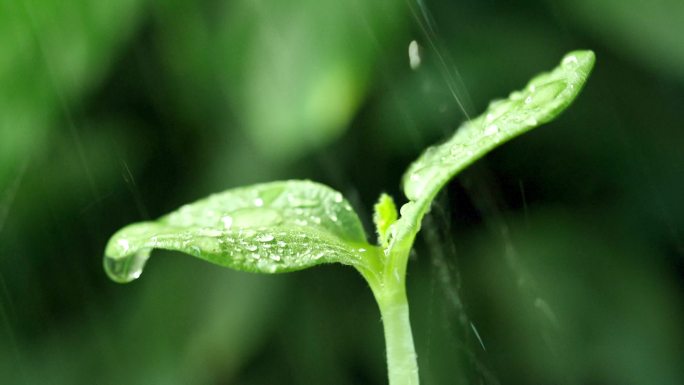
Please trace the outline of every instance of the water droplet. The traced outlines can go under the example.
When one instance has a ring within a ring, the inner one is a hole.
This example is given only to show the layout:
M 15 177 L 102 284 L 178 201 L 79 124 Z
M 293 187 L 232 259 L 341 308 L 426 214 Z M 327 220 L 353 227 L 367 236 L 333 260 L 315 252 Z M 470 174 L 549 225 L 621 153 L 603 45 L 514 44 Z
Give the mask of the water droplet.
M 515 101 L 521 100 L 524 94 L 522 92 L 518 91 L 514 91 L 509 95 L 509 99 Z
M 255 251 L 259 248 L 255 245 L 251 244 L 247 244 L 246 246 L 245 244 L 245 249 L 249 251 Z
M 296 207 L 314 207 L 319 205 L 319 200 L 307 198 L 299 197 L 291 194 L 287 196 L 288 202 L 291 206 Z
M 240 228 L 245 227 L 264 227 L 277 225 L 281 223 L 283 219 L 279 212 L 273 209 L 264 207 L 260 208 L 247 208 L 236 210 L 231 213 L 232 219 L 232 226 Z
M 109 278 L 118 283 L 128 283 L 140 277 L 146 262 L 149 259 L 150 249 L 144 249 L 132 254 L 115 257 L 111 256 L 105 256 L 104 262 L 104 269 Z
M 334 200 L 334 202 L 339 203 L 343 202 L 343 197 L 341 193 L 337 192 L 336 192 L 333 198 Z
M 420 53 L 421 49 L 416 40 L 412 40 L 408 47 L 409 62 L 411 70 L 415 70 L 419 68 L 421 64 L 421 58 Z
M 492 124 L 490 125 L 489 125 L 485 128 L 484 133 L 485 136 L 490 136 L 498 133 L 499 131 L 499 129 L 497 125 L 496 124 Z
M 243 229 L 245 230 L 241 230 L 240 235 L 241 235 L 245 238 L 251 238 L 256 235 L 256 231 L 252 229 Z
M 225 233 L 224 232 L 216 229 L 208 228 L 203 228 L 198 231 L 198 235 L 202 236 L 211 237 L 217 237 L 221 236 Z
M 568 66 L 574 66 L 578 64 L 579 63 L 578 58 L 574 55 L 568 55 L 570 56 L 566 56 L 562 61 L 562 65 L 567 67 Z
M 275 273 L 277 270 L 277 266 L 274 264 L 269 264 L 262 267 L 264 269 L 269 273 Z
M 281 260 L 281 256 L 279 255 L 272 254 L 271 256 L 270 254 L 270 259 L 271 259 L 275 261 L 279 261 Z
M 452 157 L 455 157 L 461 154 L 463 151 L 465 147 L 464 146 L 459 144 L 454 144 L 456 145 L 451 146 L 449 150 Z
M 278 241 L 277 244 L 279 247 L 285 247 L 286 245 L 287 244 L 283 241 Z
M 117 241 L 117 245 L 122 249 L 122 253 L 125 254 L 127 253 L 130 247 L 129 242 L 127 239 L 120 239 Z
M 258 236 L 257 236 L 256 240 L 260 242 L 269 242 L 273 240 L 274 238 L 274 236 L 270 234 L 263 234 Z
M 433 185 L 440 179 L 444 177 L 444 172 L 443 168 L 438 166 L 436 167 L 429 163 L 427 166 L 417 169 L 409 174 L 409 181 L 404 186 L 407 197 L 411 200 L 417 200 L 422 197 L 428 187 Z
M 563 91 L 566 89 L 566 83 L 563 81 L 557 80 L 559 81 L 554 81 L 544 84 L 538 85 L 535 92 L 529 96 L 529 101 L 525 101 L 529 107 L 536 107 L 542 105 L 551 101 L 559 95 Z
M 264 202 L 262 198 L 258 198 L 254 199 L 254 205 L 257 207 L 262 207 L 264 203 Z
M 221 218 L 221 222 L 222 222 L 225 229 L 230 229 L 233 223 L 233 219 L 231 216 L 227 215 Z

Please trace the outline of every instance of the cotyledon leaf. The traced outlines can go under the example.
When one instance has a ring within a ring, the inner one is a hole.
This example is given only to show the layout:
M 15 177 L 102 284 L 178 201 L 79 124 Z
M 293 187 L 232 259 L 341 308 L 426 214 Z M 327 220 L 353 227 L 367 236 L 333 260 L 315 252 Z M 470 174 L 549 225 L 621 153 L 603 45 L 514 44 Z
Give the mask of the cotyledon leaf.
M 106 248 L 104 263 L 107 274 L 116 282 L 128 282 L 139 277 L 152 249 L 163 249 L 180 251 L 216 264 L 243 271 L 266 273 L 275 273 L 299 270 L 319 264 L 336 262 L 354 266 L 363 273 L 374 270 L 375 260 L 375 247 L 367 244 L 365 233 L 358 217 L 342 194 L 320 184 L 308 181 L 280 181 L 229 190 L 184 206 L 158 220 L 136 223 L 123 228 L 110 239 Z
M 582 89 L 593 67 L 595 59 L 594 53 L 590 51 L 575 51 L 567 54 L 558 66 L 550 72 L 540 74 L 532 79 L 523 90 L 511 92 L 508 98 L 491 102 L 487 110 L 480 116 L 464 123 L 449 140 L 442 144 L 428 148 L 409 168 L 403 178 L 402 185 L 409 202 L 401 208 L 402 217 L 396 224 L 395 239 L 413 238 L 419 229 L 421 220 L 435 196 L 443 186 L 459 172 L 499 145 L 540 125 L 551 121 L 570 105 Z

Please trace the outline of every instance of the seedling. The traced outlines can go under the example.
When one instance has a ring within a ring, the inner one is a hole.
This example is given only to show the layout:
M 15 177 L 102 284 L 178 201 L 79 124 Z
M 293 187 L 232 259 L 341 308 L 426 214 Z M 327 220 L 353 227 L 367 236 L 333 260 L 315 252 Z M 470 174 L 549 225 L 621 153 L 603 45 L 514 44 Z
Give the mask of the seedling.
M 271 274 L 296 271 L 327 263 L 339 263 L 354 267 L 368 283 L 380 309 L 385 335 L 389 384 L 394 385 L 417 385 L 419 381 L 417 361 L 410 324 L 405 282 L 408 257 L 423 219 L 440 189 L 460 171 L 499 145 L 554 118 L 570 105 L 582 88 L 594 64 L 594 54 L 590 51 L 576 51 L 567 54 L 556 69 L 533 78 L 523 90 L 511 93 L 508 98 L 492 102 L 484 114 L 463 124 L 449 140 L 444 143 L 427 149 L 409 168 L 403 177 L 402 188 L 408 200 L 397 213 L 393 198 L 383 193 L 374 208 L 374 219 L 377 235 L 377 245 L 369 243 L 359 218 L 342 194 L 315 182 L 299 180 L 273 182 L 232 189 L 183 206 L 158 220 L 132 224 L 118 231 L 110 240 L 106 248 L 104 266 L 110 278 L 123 284 L 139 277 L 153 248 L 180 251 L 219 265 L 242 271 Z

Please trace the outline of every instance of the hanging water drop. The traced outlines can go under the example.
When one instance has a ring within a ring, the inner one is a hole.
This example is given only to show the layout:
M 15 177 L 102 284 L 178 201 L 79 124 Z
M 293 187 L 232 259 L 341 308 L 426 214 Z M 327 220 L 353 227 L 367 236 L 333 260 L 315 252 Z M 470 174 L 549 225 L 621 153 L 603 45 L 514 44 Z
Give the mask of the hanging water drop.
M 103 263 L 106 274 L 114 281 L 120 283 L 127 283 L 139 278 L 143 270 L 145 264 L 149 257 L 150 249 L 143 249 L 135 253 L 119 256 L 105 256 Z
M 122 253 L 125 254 L 128 252 L 130 245 L 129 246 L 129 241 L 125 239 L 120 239 L 117 241 L 117 245 L 122 249 Z

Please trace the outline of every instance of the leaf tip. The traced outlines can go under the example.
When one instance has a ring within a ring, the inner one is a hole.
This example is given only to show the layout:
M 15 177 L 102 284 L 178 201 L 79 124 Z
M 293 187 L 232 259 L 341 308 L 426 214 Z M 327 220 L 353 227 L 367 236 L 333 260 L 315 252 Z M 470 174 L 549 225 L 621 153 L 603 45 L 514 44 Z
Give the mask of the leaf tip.
M 564 67 L 576 68 L 579 71 L 583 73 L 584 77 L 588 76 L 592 70 L 594 66 L 596 60 L 596 56 L 593 50 L 576 50 L 570 52 L 565 55 L 561 61 L 561 65 Z
M 391 196 L 383 192 L 374 207 L 374 213 L 373 218 L 375 225 L 379 244 L 385 246 L 388 242 L 388 231 L 391 225 L 397 220 L 398 216 L 396 206 Z

